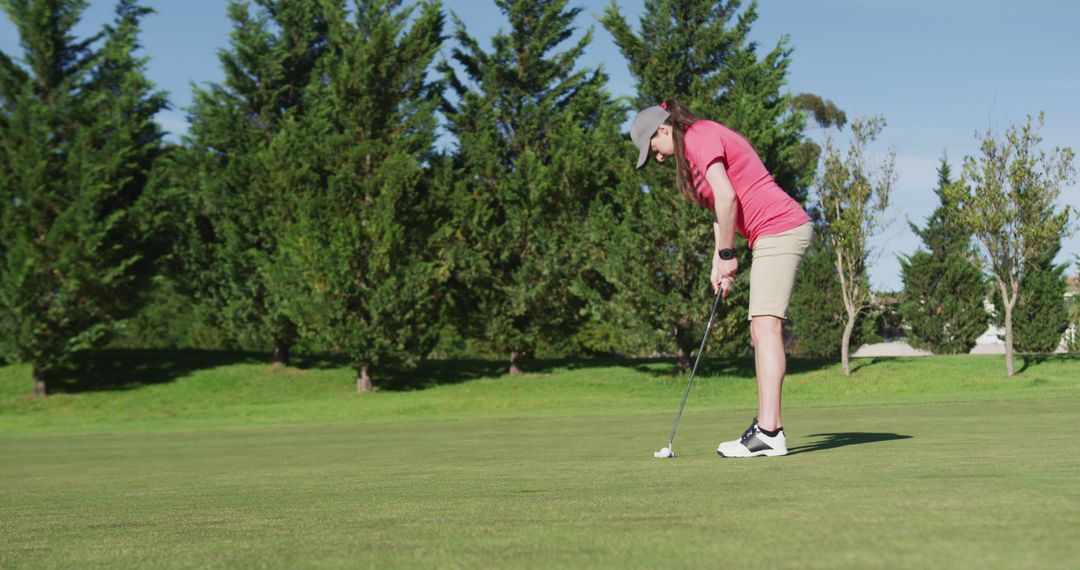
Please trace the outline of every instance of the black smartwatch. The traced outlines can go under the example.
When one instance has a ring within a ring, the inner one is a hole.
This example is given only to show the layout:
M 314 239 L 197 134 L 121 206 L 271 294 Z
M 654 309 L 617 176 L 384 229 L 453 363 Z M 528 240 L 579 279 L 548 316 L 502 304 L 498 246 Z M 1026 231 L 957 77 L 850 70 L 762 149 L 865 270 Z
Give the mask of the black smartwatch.
M 718 254 L 721 260 L 728 260 L 732 259 L 736 257 L 735 250 L 731 248 L 724 248 L 718 250 Z

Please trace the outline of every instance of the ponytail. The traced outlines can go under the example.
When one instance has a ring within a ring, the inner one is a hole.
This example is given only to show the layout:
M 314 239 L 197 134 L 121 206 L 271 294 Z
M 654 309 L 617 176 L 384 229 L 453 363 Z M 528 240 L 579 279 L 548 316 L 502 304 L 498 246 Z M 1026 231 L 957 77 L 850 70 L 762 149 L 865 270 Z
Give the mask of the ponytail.
M 698 201 L 688 159 L 686 158 L 684 137 L 686 132 L 699 118 L 675 99 L 663 101 L 662 106 L 671 114 L 664 124 L 671 126 L 675 153 L 676 179 L 676 185 L 682 197 L 689 201 Z

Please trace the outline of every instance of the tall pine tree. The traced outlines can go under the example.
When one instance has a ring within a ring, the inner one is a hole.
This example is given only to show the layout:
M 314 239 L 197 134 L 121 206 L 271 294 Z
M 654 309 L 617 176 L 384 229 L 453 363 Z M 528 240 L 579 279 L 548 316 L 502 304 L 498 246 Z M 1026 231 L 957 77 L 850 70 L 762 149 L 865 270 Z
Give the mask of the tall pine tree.
M 438 334 L 445 267 L 439 263 L 434 238 L 439 225 L 437 199 L 443 190 L 432 185 L 431 163 L 441 91 L 425 79 L 442 44 L 444 20 L 438 1 L 404 8 L 395 0 L 360 0 L 352 20 L 343 9 L 331 12 L 328 51 L 318 69 L 325 82 L 311 87 L 306 95 L 311 104 L 307 113 L 290 117 L 271 147 L 267 169 L 274 184 L 292 189 L 279 242 L 279 259 L 266 273 L 275 291 L 288 293 L 279 301 L 298 322 L 301 334 L 322 346 L 351 357 L 357 371 L 357 391 L 366 392 L 374 388 L 373 370 L 385 365 L 412 364 L 431 350 Z
M 974 347 L 976 340 L 986 329 L 988 317 L 983 303 L 991 287 L 980 270 L 969 261 L 972 253 L 972 235 L 952 223 L 947 213 L 952 206 L 944 191 L 953 181 L 947 159 L 942 158 L 938 171 L 938 185 L 935 191 L 941 202 L 922 229 L 910 223 L 911 230 L 923 240 L 926 247 L 900 259 L 904 291 L 901 312 L 905 321 L 911 328 L 909 339 L 912 346 L 927 349 L 937 354 L 968 353 Z
M 686 0 L 648 0 L 636 34 L 614 4 L 605 11 L 602 21 L 615 40 L 637 82 L 636 107 L 641 108 L 676 98 L 703 117 L 727 124 L 751 141 L 780 186 L 802 203 L 813 178 L 816 157 L 802 151 L 805 115 L 793 109 L 791 97 L 781 91 L 786 79 L 791 53 L 784 39 L 759 59 L 756 44 L 749 39 L 750 28 L 757 17 L 755 2 L 742 11 L 740 1 Z M 649 191 L 630 185 L 622 200 L 637 202 L 634 215 L 623 217 L 620 222 L 629 226 L 627 233 L 640 239 L 611 243 L 623 251 L 611 253 L 626 259 L 613 270 L 641 272 L 639 277 L 609 275 L 612 280 L 635 282 L 635 288 L 619 290 L 619 304 L 637 313 L 655 330 L 664 331 L 676 353 L 679 370 L 687 370 L 691 353 L 704 326 L 711 293 L 708 278 L 713 254 L 712 215 L 695 204 L 679 200 L 674 189 L 674 172 L 653 163 L 642 170 L 640 180 Z M 750 258 L 744 239 L 738 239 L 741 270 L 723 318 L 714 327 L 723 352 L 736 355 L 749 349 L 749 336 L 746 324 Z M 629 162 L 634 154 L 628 150 L 622 160 Z
M 152 117 L 166 105 L 166 98 L 144 77 L 145 58 L 136 57 L 140 19 L 151 11 L 132 0 L 118 1 L 114 22 L 93 37 L 81 41 L 72 34 L 87 2 L 71 0 L 3 0 L 0 5 L 18 29 L 24 51 L 23 66 L 0 53 L 0 206 L 0 352 L 6 359 L 32 363 L 35 396 L 46 395 L 48 372 L 66 364 L 74 352 L 102 345 L 119 322 L 136 311 L 160 250 L 158 201 L 147 185 L 161 146 L 162 133 Z
M 275 363 L 286 363 L 296 337 L 296 325 L 279 301 L 286 295 L 272 289 L 266 268 L 277 261 L 278 236 L 288 210 L 283 205 L 292 191 L 266 168 L 271 146 L 288 116 L 301 117 L 308 111 L 304 95 L 310 84 L 322 80 L 313 73 L 328 44 L 327 11 L 343 9 L 344 1 L 254 0 L 254 4 L 231 0 L 227 11 L 233 24 L 230 48 L 219 54 L 226 81 L 196 90 L 187 145 L 190 156 L 176 162 L 189 168 L 191 202 L 186 244 L 181 248 L 183 262 L 190 280 L 186 285 L 201 305 L 239 345 L 249 348 L 273 348 Z
M 618 129 L 625 112 L 612 102 L 605 88 L 606 76 L 601 70 L 576 69 L 576 64 L 592 37 L 588 32 L 566 51 L 555 51 L 574 34 L 573 23 L 582 9 L 567 7 L 567 0 L 497 0 L 495 4 L 509 21 L 511 29 L 492 38 L 492 52 L 485 51 L 458 20 L 453 55 L 461 71 L 443 66 L 456 98 L 445 107 L 449 130 L 458 141 L 454 157 L 455 181 L 450 198 L 451 223 L 448 250 L 460 294 L 457 304 L 464 333 L 482 340 L 494 350 L 510 356 L 510 373 L 520 372 L 524 359 L 539 348 L 556 345 L 572 335 L 584 318 L 584 303 L 570 285 L 583 274 L 589 252 L 582 249 L 581 229 L 591 203 L 617 183 L 617 171 L 610 163 L 624 158 Z

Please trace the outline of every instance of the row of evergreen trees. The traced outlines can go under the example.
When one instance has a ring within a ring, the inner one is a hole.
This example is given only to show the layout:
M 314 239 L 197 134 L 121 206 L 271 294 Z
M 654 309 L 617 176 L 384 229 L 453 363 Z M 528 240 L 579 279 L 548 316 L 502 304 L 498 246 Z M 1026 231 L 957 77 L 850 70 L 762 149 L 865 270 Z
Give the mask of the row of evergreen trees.
M 220 55 L 225 81 L 196 89 L 182 145 L 166 145 L 152 116 L 168 104 L 145 78 L 146 59 L 137 57 L 139 22 L 149 11 L 135 0 L 119 0 L 114 23 L 83 41 L 71 35 L 85 0 L 0 0 L 23 41 L 22 65 L 0 53 L 0 351 L 6 359 L 33 363 L 36 393 L 45 394 L 47 373 L 65 365 L 72 354 L 120 335 L 128 344 L 226 346 L 273 351 L 275 362 L 286 363 L 295 347 L 345 354 L 356 365 L 358 390 L 372 388 L 372 369 L 411 363 L 435 351 L 446 354 L 504 355 L 516 373 L 531 354 L 670 354 L 686 368 L 709 304 L 710 225 L 707 213 L 671 192 L 672 173 L 662 167 L 633 172 L 634 150 L 621 130 L 629 110 L 674 97 L 748 135 L 783 188 L 805 204 L 822 150 L 806 135 L 808 121 L 842 129 L 844 114 L 821 97 L 783 93 L 792 51 L 784 39 L 764 55 L 748 37 L 757 11 L 738 2 L 649 0 L 636 32 L 613 3 L 602 16 L 637 81 L 638 95 L 629 105 L 611 96 L 603 69 L 582 69 L 577 62 L 592 39 L 589 31 L 567 47 L 581 11 L 564 0 L 494 0 L 510 26 L 485 49 L 456 18 L 449 30 L 438 1 L 406 6 L 390 0 L 262 0 L 230 2 L 231 44 Z M 981 305 L 988 288 L 980 272 L 961 259 L 971 236 L 956 235 L 936 213 L 922 234 L 930 250 L 905 260 L 905 281 L 910 292 L 904 313 L 919 341 L 939 352 L 965 351 L 986 323 Z M 792 310 L 798 354 L 837 355 L 844 322 L 827 244 L 821 240 L 806 261 Z M 749 349 L 745 309 L 748 272 L 743 272 L 710 350 L 741 355 Z M 454 141 L 448 150 L 435 148 L 441 123 Z M 872 319 L 866 318 L 853 344 L 872 334 Z

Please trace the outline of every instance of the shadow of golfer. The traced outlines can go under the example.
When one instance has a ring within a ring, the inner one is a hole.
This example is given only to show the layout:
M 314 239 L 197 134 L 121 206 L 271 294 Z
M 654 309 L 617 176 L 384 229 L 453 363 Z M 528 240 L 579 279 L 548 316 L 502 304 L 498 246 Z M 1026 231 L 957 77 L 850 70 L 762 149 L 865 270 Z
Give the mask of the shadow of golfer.
M 813 434 L 807 437 L 820 437 L 820 440 L 789 449 L 789 455 L 831 449 L 845 446 L 895 440 L 909 439 L 913 436 L 888 433 L 843 432 L 845 433 L 831 433 Z

